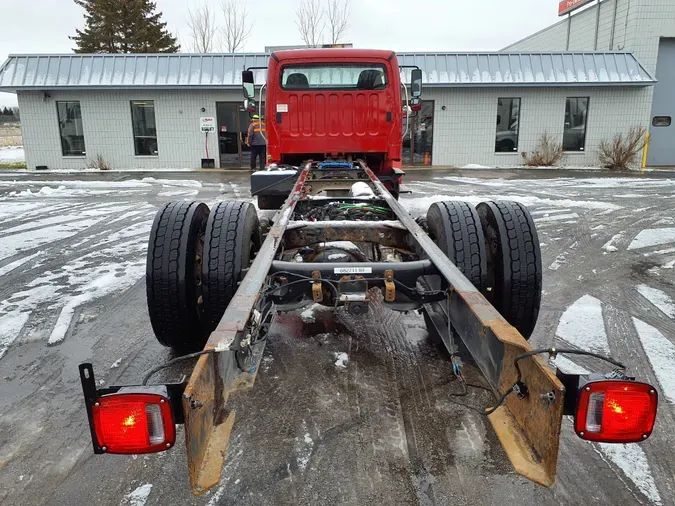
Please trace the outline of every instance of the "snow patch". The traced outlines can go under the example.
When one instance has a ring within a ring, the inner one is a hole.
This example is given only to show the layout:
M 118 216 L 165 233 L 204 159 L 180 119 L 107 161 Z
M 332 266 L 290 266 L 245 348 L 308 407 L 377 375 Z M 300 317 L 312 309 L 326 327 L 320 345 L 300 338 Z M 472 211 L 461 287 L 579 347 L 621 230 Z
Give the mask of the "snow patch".
M 556 332 L 557 336 L 578 348 L 593 352 L 609 354 L 609 347 L 602 314 L 602 305 L 601 301 L 589 295 L 585 295 L 576 301 L 562 314 Z
M 0 161 L 5 162 L 20 162 L 25 161 L 25 154 L 23 146 L 11 146 L 7 147 L 0 147 Z
M 666 293 L 658 289 L 642 284 L 641 284 L 636 287 L 638 292 L 662 312 L 670 318 L 675 319 L 675 301 Z
M 110 368 L 112 369 L 117 368 L 121 365 L 122 359 L 123 358 L 120 358 L 114 362 L 111 366 Z
M 616 444 L 598 443 L 601 452 L 609 458 L 616 466 L 620 468 L 623 472 L 652 503 L 661 506 L 662 502 L 646 456 L 640 445 L 636 443 L 626 444 Z
M 14 255 L 24 250 L 36 248 L 53 242 L 71 237 L 84 230 L 98 223 L 103 220 L 89 220 L 82 220 L 65 224 L 61 224 L 50 227 L 32 231 L 29 231 L 3 238 L 0 242 L 0 260 Z
M 120 504 L 120 506 L 145 506 L 152 488 L 154 486 L 151 484 L 145 484 L 138 487 L 133 491 L 129 494 L 125 495 Z
M 0 277 L 10 272 L 33 259 L 42 254 L 43 254 L 43 250 L 29 256 L 21 258 L 4 266 L 0 267 Z
M 30 316 L 30 312 L 13 312 L 1 317 L 0 318 L 0 358 L 3 357 L 7 350 L 18 336 L 28 320 Z
M 194 180 L 179 180 L 161 179 L 157 179 L 153 177 L 144 177 L 139 183 L 152 183 L 161 184 L 165 186 L 175 186 L 196 188 L 200 188 L 203 186 L 201 182 Z M 139 182 L 136 180 L 131 180 L 128 182 Z
M 198 195 L 199 190 L 169 190 L 163 191 L 158 193 L 158 197 L 169 197 L 182 196 L 189 197 Z
M 336 360 L 335 362 L 335 366 L 339 368 L 346 368 L 349 358 L 348 359 L 348 354 L 344 352 L 336 352 L 335 351 L 334 356 Z
M 468 165 L 461 166 L 458 168 L 467 169 L 491 169 L 495 167 L 486 166 L 478 164 L 466 164 Z
M 579 215 L 577 213 L 561 214 L 555 214 L 551 217 L 547 212 L 543 217 L 533 219 L 537 223 L 541 223 L 566 220 L 575 219 L 579 218 Z
M 555 360 L 551 361 L 552 365 L 559 369 L 565 373 L 570 374 L 578 374 L 580 375 L 589 374 L 589 371 L 583 367 L 576 364 L 562 355 L 558 355 Z
M 307 323 L 311 323 L 315 321 L 315 312 L 317 304 L 313 304 L 313 305 L 309 307 L 302 311 L 300 315 L 303 321 Z
M 675 369 L 672 367 L 675 362 L 675 345 L 668 339 L 657 329 L 639 319 L 633 317 L 632 319 L 639 336 L 641 342 L 654 371 L 656 377 L 661 387 L 663 396 L 671 403 L 675 403 Z
M 628 247 L 629 250 L 639 249 L 668 243 L 675 242 L 675 228 L 669 228 L 647 229 L 643 230 L 636 236 Z

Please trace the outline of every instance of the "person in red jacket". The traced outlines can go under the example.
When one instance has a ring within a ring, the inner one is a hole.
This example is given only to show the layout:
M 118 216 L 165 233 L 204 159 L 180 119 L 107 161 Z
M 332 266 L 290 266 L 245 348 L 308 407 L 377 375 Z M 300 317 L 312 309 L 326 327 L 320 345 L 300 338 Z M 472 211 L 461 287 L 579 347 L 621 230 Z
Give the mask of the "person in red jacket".
M 260 170 L 264 169 L 266 157 L 266 145 L 265 126 L 264 121 L 261 121 L 259 115 L 255 114 L 252 116 L 248 131 L 247 144 L 251 147 L 250 169 L 255 170 L 256 166 L 256 158 L 260 158 Z

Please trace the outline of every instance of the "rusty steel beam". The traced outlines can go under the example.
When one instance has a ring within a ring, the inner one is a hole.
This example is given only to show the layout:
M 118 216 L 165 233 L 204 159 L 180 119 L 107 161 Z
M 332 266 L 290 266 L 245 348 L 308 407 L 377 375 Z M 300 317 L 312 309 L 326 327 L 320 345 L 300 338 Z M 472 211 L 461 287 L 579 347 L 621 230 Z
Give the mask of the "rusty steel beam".
M 218 483 L 235 416 L 234 412 L 226 408 L 230 393 L 253 387 L 257 370 L 265 345 L 264 341 L 254 345 L 251 372 L 241 371 L 236 362 L 235 352 L 229 349 L 237 347 L 243 338 L 244 331 L 261 293 L 269 271 L 309 172 L 308 165 L 299 175 L 293 190 L 289 195 L 275 222 L 249 270 L 226 310 L 217 328 L 211 335 L 204 349 L 216 352 L 202 355 L 197 362 L 184 393 L 182 402 L 185 415 L 185 432 L 190 482 L 194 495 L 200 495 Z
M 371 170 L 366 168 L 367 173 L 396 216 L 406 228 L 451 287 L 448 304 L 449 308 L 448 320 L 455 328 L 481 371 L 494 391 L 500 395 L 505 393 L 513 384 L 517 376 L 514 360 L 516 356 L 533 349 L 525 339 L 501 315 L 446 256 L 386 189 Z M 565 388 L 539 356 L 532 356 L 521 361 L 522 381 L 528 386 L 529 394 L 523 400 L 511 394 L 502 406 L 489 416 L 491 422 L 516 472 L 543 486 L 551 486 L 555 479 L 560 431 L 562 422 Z M 548 395 L 554 393 L 552 402 Z

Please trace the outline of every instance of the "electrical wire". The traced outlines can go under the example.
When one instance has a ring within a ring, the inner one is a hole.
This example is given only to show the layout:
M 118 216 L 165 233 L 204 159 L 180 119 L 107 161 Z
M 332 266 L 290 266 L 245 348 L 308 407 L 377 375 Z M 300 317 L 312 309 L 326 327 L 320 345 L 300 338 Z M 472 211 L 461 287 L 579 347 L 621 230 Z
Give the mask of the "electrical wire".
M 505 393 L 499 398 L 494 406 L 487 408 L 481 409 L 451 398 L 462 396 L 468 395 L 467 385 L 477 388 L 488 389 L 482 386 L 467 384 L 461 372 L 461 369 L 451 354 L 451 362 L 453 366 L 453 371 L 462 386 L 463 392 L 456 394 L 450 394 L 450 401 L 454 403 L 470 409 L 482 415 L 487 416 L 495 412 L 505 401 L 509 395 L 519 389 L 522 377 L 520 368 L 518 362 L 528 357 L 540 354 L 547 353 L 553 358 L 559 354 L 572 354 L 590 356 L 604 361 L 619 367 L 622 371 L 626 369 L 625 365 L 614 359 L 596 353 L 573 349 L 559 348 L 552 347 L 535 349 L 517 356 L 514 360 L 514 364 L 517 370 L 517 379 Z
M 168 361 L 167 362 L 152 369 L 145 375 L 142 381 L 142 385 L 145 386 L 147 385 L 148 381 L 152 376 L 158 372 L 171 366 L 177 363 L 204 355 L 214 353 L 216 349 L 208 349 L 178 357 Z

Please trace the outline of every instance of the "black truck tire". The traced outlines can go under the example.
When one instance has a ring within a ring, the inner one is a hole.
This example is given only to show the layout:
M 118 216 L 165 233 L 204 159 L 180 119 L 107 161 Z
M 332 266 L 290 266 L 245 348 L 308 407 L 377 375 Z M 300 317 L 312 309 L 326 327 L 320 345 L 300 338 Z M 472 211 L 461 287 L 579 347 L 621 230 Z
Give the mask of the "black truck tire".
M 201 293 L 201 243 L 209 214 L 209 207 L 202 203 L 181 201 L 168 203 L 157 212 L 151 231 L 148 248 L 146 270 L 146 284 L 147 302 L 151 324 L 157 340 L 163 345 L 171 348 L 179 354 L 183 354 L 201 350 L 209 336 L 203 324 L 199 304 Z
M 489 281 L 493 289 L 488 298 L 503 317 L 522 334 L 525 339 L 529 339 L 535 327 L 539 313 L 542 291 L 542 269 L 540 245 L 534 222 L 527 208 L 519 203 L 511 201 L 480 202 L 477 208 L 485 233 L 487 244 L 489 267 Z
M 475 208 L 466 202 L 460 201 L 443 201 L 432 204 L 427 213 L 426 222 L 428 233 L 441 250 L 458 268 L 477 289 L 483 291 L 486 285 L 487 275 L 487 261 L 485 239 L 481 222 Z
M 258 217 L 254 206 L 250 202 L 238 201 L 234 202 L 220 202 L 211 211 L 206 227 L 204 246 L 204 261 L 202 265 L 204 321 L 210 333 L 214 331 L 243 279 L 242 272 L 246 269 L 261 246 L 261 239 Z

